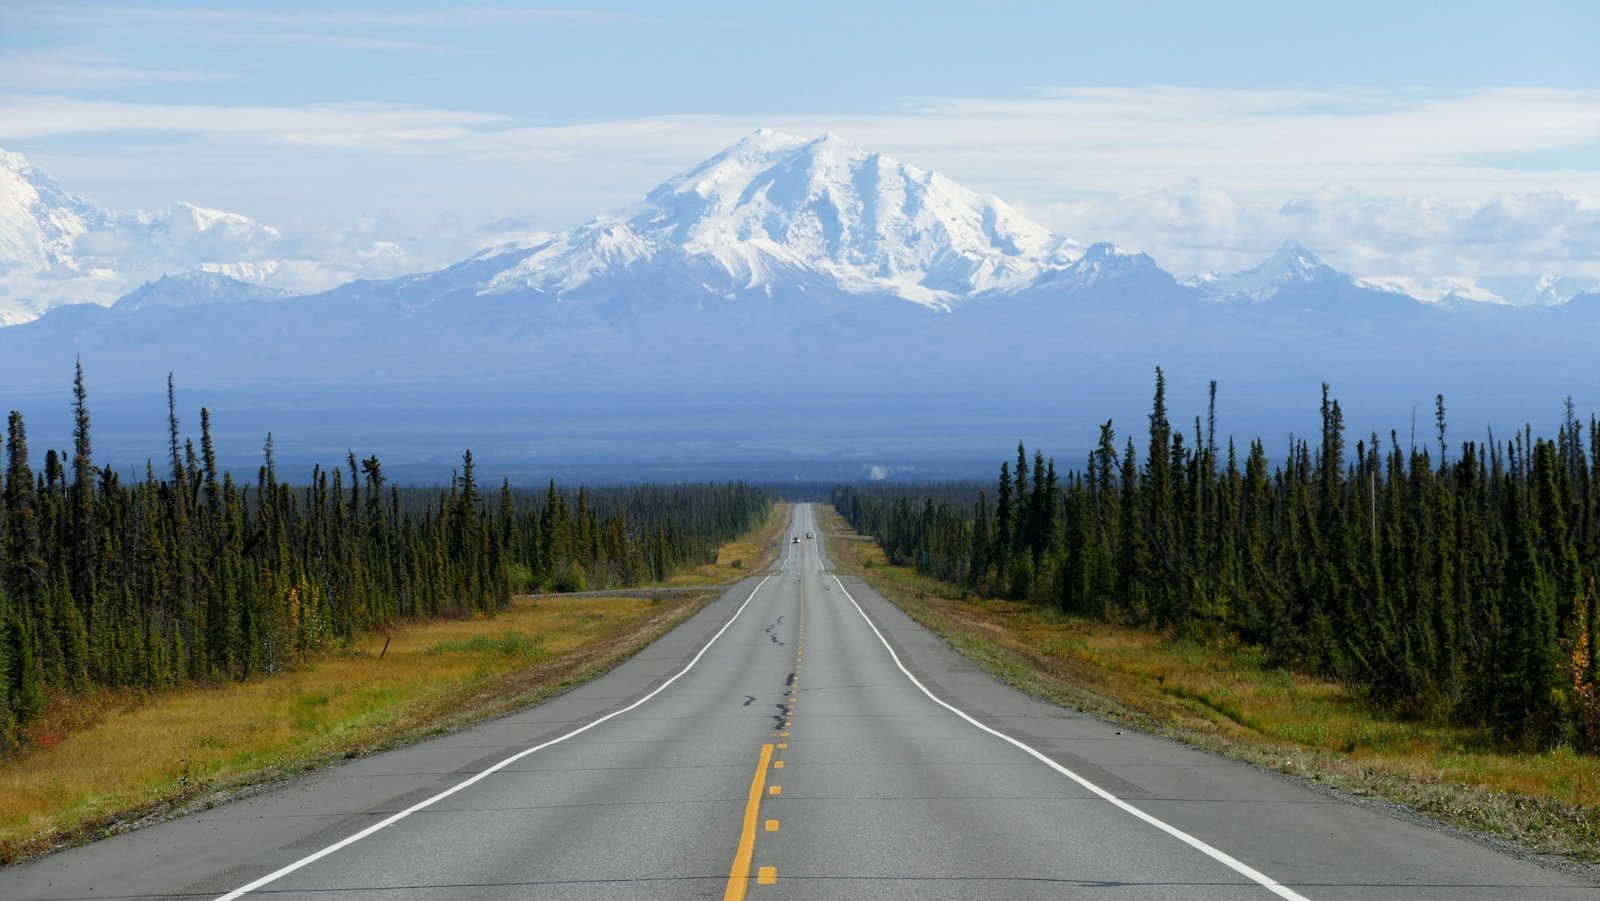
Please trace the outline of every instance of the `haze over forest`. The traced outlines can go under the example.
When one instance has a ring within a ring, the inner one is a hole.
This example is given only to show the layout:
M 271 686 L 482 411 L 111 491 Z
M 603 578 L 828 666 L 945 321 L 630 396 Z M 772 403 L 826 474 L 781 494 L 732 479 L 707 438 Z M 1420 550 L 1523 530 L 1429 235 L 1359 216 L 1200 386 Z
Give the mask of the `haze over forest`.
M 1597 405 L 1588 337 L 1600 315 L 1600 171 L 1592 165 L 1600 117 L 1586 72 L 1569 67 L 1526 22 L 1488 9 L 1352 32 L 1348 16 L 1171 9 L 1139 33 L 1141 65 L 1101 49 L 1134 38 L 1121 17 L 1032 10 L 1046 20 L 1019 30 L 1010 10 L 981 27 L 1013 43 L 1004 66 L 930 67 L 954 35 L 933 31 L 915 51 L 855 35 L 832 39 L 877 47 L 846 74 L 780 47 L 755 55 L 747 21 L 660 20 L 650 11 L 473 10 L 439 21 L 424 14 L 105 9 L 88 31 L 70 9 L 21 8 L 0 57 L 13 85 L 0 106 L 0 368 L 7 403 L 24 411 L 46 445 L 66 444 L 71 367 L 82 358 L 107 459 L 136 470 L 160 443 L 169 371 L 185 414 L 211 407 L 222 459 L 250 465 L 270 430 L 286 463 L 336 460 L 352 447 L 384 452 L 397 475 L 442 480 L 460 447 L 473 446 L 487 476 L 926 478 L 983 474 L 1015 439 L 1078 461 L 1108 418 L 1132 427 L 1146 415 L 1154 367 L 1164 367 L 1176 417 L 1201 413 L 1210 381 L 1220 382 L 1219 428 L 1278 454 L 1316 427 L 1321 383 L 1343 401 L 1352 433 L 1409 434 L 1443 393 L 1458 436 L 1556 426 L 1570 395 L 1581 415 Z M 575 60 L 602 46 L 660 63 L 650 87 L 600 70 L 574 80 Z M 666 51 L 674 36 L 715 44 L 721 65 L 754 73 L 743 85 Z M 1344 52 L 1285 55 L 1275 35 L 1290 27 L 1343 38 Z M 488 59 L 558 91 L 516 92 L 482 68 Z M 1074 54 L 1029 54 L 1038 34 L 1074 34 Z M 239 54 L 277 73 L 291 55 L 303 76 L 274 81 L 238 65 Z M 432 75 L 428 99 L 407 93 L 396 66 Z M 1443 41 L 1474 65 L 1428 63 Z M 799 36 L 817 27 L 775 11 L 767 16 Z M 798 93 L 782 75 L 804 64 L 812 89 Z

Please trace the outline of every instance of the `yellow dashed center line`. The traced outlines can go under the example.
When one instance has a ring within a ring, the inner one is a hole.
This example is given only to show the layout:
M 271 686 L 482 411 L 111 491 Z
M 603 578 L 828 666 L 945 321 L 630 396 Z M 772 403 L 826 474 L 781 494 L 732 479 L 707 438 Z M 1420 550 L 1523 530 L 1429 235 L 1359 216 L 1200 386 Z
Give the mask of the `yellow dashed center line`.
M 742 901 L 746 898 L 762 789 L 773 751 L 773 744 L 763 744 L 748 798 L 744 816 L 740 839 L 725 892 L 724 901 Z
M 724 901 L 743 901 L 747 895 L 754 852 L 755 825 L 758 820 L 763 785 L 769 797 L 779 797 L 783 793 L 780 785 L 765 786 L 767 769 L 782 770 L 785 766 L 785 761 L 773 759 L 773 750 L 788 750 L 787 741 L 780 741 L 774 744 L 764 744 L 747 803 L 742 832 L 724 896 Z M 797 623 L 798 635 L 796 640 L 794 673 L 785 692 L 784 716 L 774 737 L 787 739 L 790 734 L 787 730 L 792 726 L 800 672 L 803 668 L 805 613 L 804 595 L 802 591 Z M 772 885 L 777 883 L 777 867 L 761 865 L 756 872 L 756 884 Z M 767 818 L 764 822 L 765 832 L 776 833 L 780 828 L 780 820 Z

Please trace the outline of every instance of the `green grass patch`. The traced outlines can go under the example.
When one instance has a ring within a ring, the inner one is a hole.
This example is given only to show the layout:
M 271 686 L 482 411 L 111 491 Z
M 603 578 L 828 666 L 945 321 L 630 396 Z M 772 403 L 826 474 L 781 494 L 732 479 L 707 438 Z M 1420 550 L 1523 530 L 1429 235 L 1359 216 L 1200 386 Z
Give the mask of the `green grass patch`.
M 446 641 L 437 642 L 426 649 L 426 653 L 437 655 L 450 653 L 491 654 L 524 663 L 531 663 L 549 656 L 543 647 L 543 638 L 514 629 L 508 629 L 498 635 L 476 635 L 464 640 Z M 578 622 L 593 622 L 593 616 L 578 616 Z

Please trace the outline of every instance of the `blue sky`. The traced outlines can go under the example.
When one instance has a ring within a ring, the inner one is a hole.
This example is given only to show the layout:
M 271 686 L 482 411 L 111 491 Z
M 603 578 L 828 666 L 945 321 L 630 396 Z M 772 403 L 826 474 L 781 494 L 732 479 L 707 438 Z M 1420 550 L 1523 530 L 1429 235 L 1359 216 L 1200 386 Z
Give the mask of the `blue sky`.
M 656 183 L 762 125 L 809 134 L 827 130 L 1003 198 L 1053 228 L 1083 240 L 1111 239 L 1145 249 L 1178 272 L 1249 264 L 1292 236 L 1357 274 L 1445 275 L 1547 271 L 1600 275 L 1600 54 L 1600 3 L 1578 2 L 1336 3 L 974 2 L 752 4 L 748 2 L 594 3 L 570 7 L 479 4 L 294 2 L 61 4 L 0 0 L 0 148 L 22 152 L 72 189 L 115 209 L 159 208 L 179 199 L 256 217 L 306 245 L 350 238 L 399 246 L 384 265 L 410 267 L 448 262 L 495 240 L 572 225 L 635 200 Z
M 77 47 L 154 72 L 192 73 L 194 82 L 100 84 L 92 94 L 189 103 L 289 104 L 360 100 L 487 111 L 554 122 L 666 114 L 860 113 L 889 111 L 916 97 L 1014 97 L 1036 87 L 1178 85 L 1225 88 L 1312 86 L 1425 87 L 1446 90 L 1507 86 L 1593 88 L 1598 80 L 1593 41 L 1600 32 L 1600 7 L 1591 2 L 1243 2 L 970 2 L 753 4 L 748 2 L 592 3 L 566 9 L 406 2 L 339 4 L 322 2 L 57 4 L 7 1 L 0 8 L 13 25 L 0 34 L 0 45 L 11 51 L 66 51 Z

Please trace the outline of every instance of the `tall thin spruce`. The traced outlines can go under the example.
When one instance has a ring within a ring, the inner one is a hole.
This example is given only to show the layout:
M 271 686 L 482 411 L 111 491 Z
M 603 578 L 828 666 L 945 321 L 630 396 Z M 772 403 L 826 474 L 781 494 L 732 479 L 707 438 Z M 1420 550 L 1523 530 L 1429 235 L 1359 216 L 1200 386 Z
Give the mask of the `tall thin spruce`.
M 1113 423 L 1105 422 L 1084 470 L 1061 475 L 1047 515 L 1028 511 L 1036 495 L 1016 493 L 1009 460 L 1000 463 L 999 502 L 991 509 L 983 486 L 840 486 L 833 504 L 856 529 L 875 536 L 890 558 L 979 592 L 1200 637 L 1223 637 L 1256 646 L 1270 664 L 1339 679 L 1389 710 L 1481 728 L 1515 747 L 1569 746 L 1600 752 L 1600 665 L 1591 646 L 1600 623 L 1594 598 L 1600 565 L 1600 416 L 1588 420 L 1589 448 L 1570 402 L 1559 434 L 1552 441 L 1523 428 L 1505 442 L 1494 435 L 1450 447 L 1443 396 L 1435 397 L 1434 442 L 1401 441 L 1397 430 L 1357 442 L 1354 460 L 1346 457 L 1344 410 L 1327 385 L 1322 392 L 1320 440 L 1291 439 L 1287 455 L 1273 465 L 1259 439 L 1251 441 L 1240 468 L 1231 438 L 1225 464 L 1216 454 L 1216 385 L 1211 383 L 1205 417 L 1187 443 L 1168 424 L 1165 374 L 1158 369 L 1143 466 L 1130 439 L 1118 459 Z M 1017 547 L 1042 548 L 1029 581 L 1018 580 L 1003 563 Z

